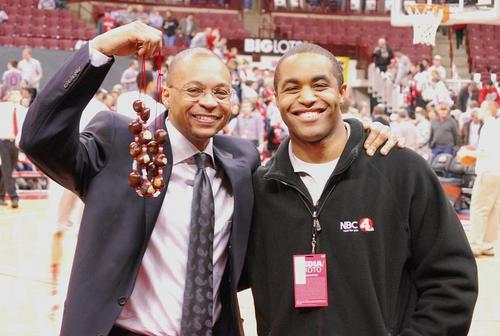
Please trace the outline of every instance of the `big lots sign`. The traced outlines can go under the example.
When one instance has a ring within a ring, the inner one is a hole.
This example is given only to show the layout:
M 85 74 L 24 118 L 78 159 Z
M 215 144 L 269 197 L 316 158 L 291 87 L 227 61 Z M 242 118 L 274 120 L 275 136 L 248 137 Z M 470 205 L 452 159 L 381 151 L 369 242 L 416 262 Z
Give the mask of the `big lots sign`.
M 291 48 L 295 45 L 303 42 L 296 40 L 281 40 L 271 39 L 249 38 L 244 39 L 244 53 L 248 53 L 270 55 L 281 55 L 287 52 Z

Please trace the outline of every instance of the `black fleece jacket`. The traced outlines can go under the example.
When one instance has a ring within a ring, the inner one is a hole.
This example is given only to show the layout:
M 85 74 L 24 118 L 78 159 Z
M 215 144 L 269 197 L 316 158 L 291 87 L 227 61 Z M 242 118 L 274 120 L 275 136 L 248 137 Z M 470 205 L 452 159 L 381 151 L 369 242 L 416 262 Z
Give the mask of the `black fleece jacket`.
M 311 253 L 312 214 L 313 206 L 310 195 L 298 175 L 293 172 L 288 153 L 288 141 L 283 143 L 272 160 L 254 174 L 255 201 L 253 223 L 247 260 L 247 275 L 254 297 L 259 335 L 286 336 L 381 336 L 393 335 L 416 336 L 466 336 L 469 328 L 477 295 L 477 271 L 475 261 L 458 218 L 446 198 L 436 176 L 422 158 L 409 149 L 393 149 L 387 157 L 366 155 L 362 147 L 365 137 L 361 123 L 350 120 L 351 134 L 337 165 L 318 203 L 319 219 L 322 229 L 319 240 L 319 252 L 327 254 L 329 307 L 294 309 L 293 268 L 292 255 Z M 375 230 L 366 232 L 358 228 L 362 218 L 371 218 Z M 344 224 L 348 222 L 358 222 L 357 229 Z

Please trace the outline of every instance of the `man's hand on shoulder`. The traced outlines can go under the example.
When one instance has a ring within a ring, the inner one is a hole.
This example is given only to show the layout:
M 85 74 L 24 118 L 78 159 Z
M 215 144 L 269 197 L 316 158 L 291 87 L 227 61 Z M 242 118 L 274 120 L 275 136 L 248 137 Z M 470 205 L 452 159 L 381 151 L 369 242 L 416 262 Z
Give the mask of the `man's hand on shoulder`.
M 373 156 L 378 149 L 382 146 L 379 152 L 383 155 L 387 155 L 393 148 L 397 144 L 400 149 L 405 147 L 403 140 L 398 138 L 392 134 L 390 127 L 384 125 L 378 122 L 363 122 L 363 126 L 365 131 L 369 133 L 367 139 L 365 140 L 364 147 L 366 151 L 369 156 Z
M 162 32 L 139 21 L 136 21 L 129 24 L 124 25 L 97 36 L 91 41 L 92 47 L 107 56 L 126 56 L 137 55 L 141 57 L 144 55 L 147 58 L 157 56 L 162 47 Z

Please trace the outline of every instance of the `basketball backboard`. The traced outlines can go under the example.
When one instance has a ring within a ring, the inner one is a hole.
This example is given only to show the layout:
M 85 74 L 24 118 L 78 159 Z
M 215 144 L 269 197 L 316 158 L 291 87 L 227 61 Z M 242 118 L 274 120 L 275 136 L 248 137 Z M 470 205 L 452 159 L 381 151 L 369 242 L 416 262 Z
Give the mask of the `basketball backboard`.
M 500 25 L 500 0 L 467 0 L 445 1 L 439 1 L 421 0 L 417 1 L 399 0 L 391 0 L 391 24 L 394 26 L 412 26 L 412 17 L 408 13 L 408 6 L 416 3 L 429 4 L 439 4 L 448 6 L 448 12 L 445 19 L 441 23 L 441 25 L 468 24 L 493 24 Z

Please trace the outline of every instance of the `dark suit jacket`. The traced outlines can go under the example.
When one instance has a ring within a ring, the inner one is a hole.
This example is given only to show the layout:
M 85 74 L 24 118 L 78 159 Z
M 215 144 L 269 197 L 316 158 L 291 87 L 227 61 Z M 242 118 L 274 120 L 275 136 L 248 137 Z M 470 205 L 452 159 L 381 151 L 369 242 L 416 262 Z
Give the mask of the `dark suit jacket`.
M 100 86 L 113 62 L 98 68 L 90 65 L 88 47 L 84 47 L 69 59 L 49 82 L 30 108 L 23 127 L 23 134 L 20 146 L 35 164 L 58 183 L 80 195 L 85 205 L 64 311 L 61 335 L 78 336 L 107 335 L 132 292 L 141 262 L 156 221 L 168 185 L 157 198 L 140 198 L 126 182 L 131 169 L 131 158 L 128 152 L 128 144 L 134 140 L 128 129 L 129 119 L 116 113 L 100 112 L 80 135 L 78 130 L 81 112 Z M 244 140 L 217 135 L 214 139 L 214 154 L 217 164 L 223 168 L 232 186 L 235 203 L 231 233 L 228 249 L 229 256 L 224 279 L 221 289 L 222 313 L 217 325 L 217 335 L 237 335 L 242 334 L 236 293 L 247 246 L 253 201 L 251 173 L 259 163 L 258 154 L 254 147 Z M 169 163 L 164 172 L 164 179 L 168 182 L 172 167 L 172 152 L 167 142 L 165 149 Z

